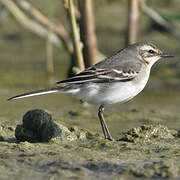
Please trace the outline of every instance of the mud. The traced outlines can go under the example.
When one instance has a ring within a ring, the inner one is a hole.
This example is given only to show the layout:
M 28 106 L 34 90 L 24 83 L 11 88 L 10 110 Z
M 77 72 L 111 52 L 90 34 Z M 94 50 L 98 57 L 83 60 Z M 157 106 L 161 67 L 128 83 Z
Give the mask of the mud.
M 1 123 L 0 130 L 0 135 L 1 139 L 0 144 L 0 163 L 1 179 L 33 179 L 31 178 L 40 179 L 109 179 L 180 179 L 180 162 L 179 157 L 180 141 L 178 129 L 170 129 L 163 125 L 153 123 L 146 125 L 142 125 L 120 133 L 113 141 L 104 140 L 102 135 L 76 126 L 74 127 L 67 127 L 58 120 L 57 124 L 64 134 L 65 135 L 58 138 L 54 138 L 47 143 L 38 142 L 34 143 L 26 141 L 22 142 L 15 138 L 15 126 L 6 126 Z M 69 113 L 74 116 L 78 116 L 79 112 L 73 113 Z M 128 118 L 128 113 L 125 114 Z M 135 113 L 133 109 L 132 113 Z

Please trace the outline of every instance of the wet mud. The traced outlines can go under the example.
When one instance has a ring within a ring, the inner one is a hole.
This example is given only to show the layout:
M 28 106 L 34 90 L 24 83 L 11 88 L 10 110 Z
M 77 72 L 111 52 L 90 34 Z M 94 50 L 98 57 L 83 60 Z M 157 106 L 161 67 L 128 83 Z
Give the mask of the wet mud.
M 36 142 L 34 141 L 15 138 L 15 131 L 17 131 L 17 127 L 2 123 L 0 125 L 0 165 L 1 179 L 33 179 L 31 178 L 40 179 L 109 179 L 180 179 L 180 151 L 180 131 L 178 129 L 171 129 L 159 123 L 147 123 L 144 125 L 138 126 L 122 132 L 112 141 L 104 140 L 102 133 L 97 133 L 75 126 L 67 126 L 63 123 L 57 120 L 55 122 L 60 130 L 58 135 L 47 142 L 42 142 L 37 138 Z M 138 111 L 133 109 L 131 112 L 123 113 L 123 116 L 130 116 L 134 113 L 134 118 L 137 118 Z M 72 116 L 78 117 L 79 112 L 70 112 L 71 117 Z M 108 119 L 115 118 L 114 114 L 108 116 Z M 80 115 L 87 117 L 86 113 Z M 27 114 L 23 117 L 27 117 Z

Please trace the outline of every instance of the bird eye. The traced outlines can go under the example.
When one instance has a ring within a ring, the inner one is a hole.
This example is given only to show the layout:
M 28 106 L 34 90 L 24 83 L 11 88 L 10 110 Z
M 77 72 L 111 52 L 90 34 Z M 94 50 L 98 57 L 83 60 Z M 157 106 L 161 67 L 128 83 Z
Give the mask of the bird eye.
M 148 52 L 152 54 L 154 53 L 154 52 L 151 48 Z

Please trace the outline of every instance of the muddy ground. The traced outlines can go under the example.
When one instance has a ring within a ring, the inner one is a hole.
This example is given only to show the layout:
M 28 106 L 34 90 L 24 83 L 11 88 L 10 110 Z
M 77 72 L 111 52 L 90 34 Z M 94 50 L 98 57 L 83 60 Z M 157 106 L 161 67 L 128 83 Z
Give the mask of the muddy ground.
M 0 173 L 1 171 L 0 179 L 55 179 L 128 179 L 180 179 L 180 137 L 178 127 L 180 117 L 179 113 L 162 112 L 158 112 L 151 110 L 141 112 L 137 109 L 132 109 L 126 112 L 111 113 L 105 117 L 111 125 L 112 123 L 116 133 L 113 133 L 114 141 L 104 140 L 98 124 L 98 132 L 94 131 L 90 131 L 84 128 L 68 125 L 62 121 L 62 118 L 70 118 L 78 121 L 83 119 L 88 121 L 94 117 L 85 110 L 77 111 L 70 111 L 63 117 L 54 121 L 62 130 L 62 134 L 46 143 L 40 142 L 33 143 L 31 142 L 21 142 L 15 138 L 15 133 L 16 123 L 10 123 L 5 120 L 0 123 Z M 127 124 L 140 121 L 142 125 L 132 128 L 120 132 L 116 122 L 114 122 L 119 120 L 119 124 Z M 174 128 L 169 128 L 162 124 L 166 124 L 171 120 L 174 124 Z M 18 124 L 23 123 L 19 119 Z

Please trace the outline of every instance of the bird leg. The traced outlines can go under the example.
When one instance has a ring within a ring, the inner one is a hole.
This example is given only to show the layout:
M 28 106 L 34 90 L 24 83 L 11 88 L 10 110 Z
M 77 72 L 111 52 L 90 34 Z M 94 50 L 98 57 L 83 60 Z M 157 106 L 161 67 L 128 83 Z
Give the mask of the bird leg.
M 102 128 L 104 135 L 105 139 L 112 140 L 113 140 L 108 128 L 105 120 L 103 114 L 104 107 L 105 106 L 101 105 L 98 110 L 98 114 Z

